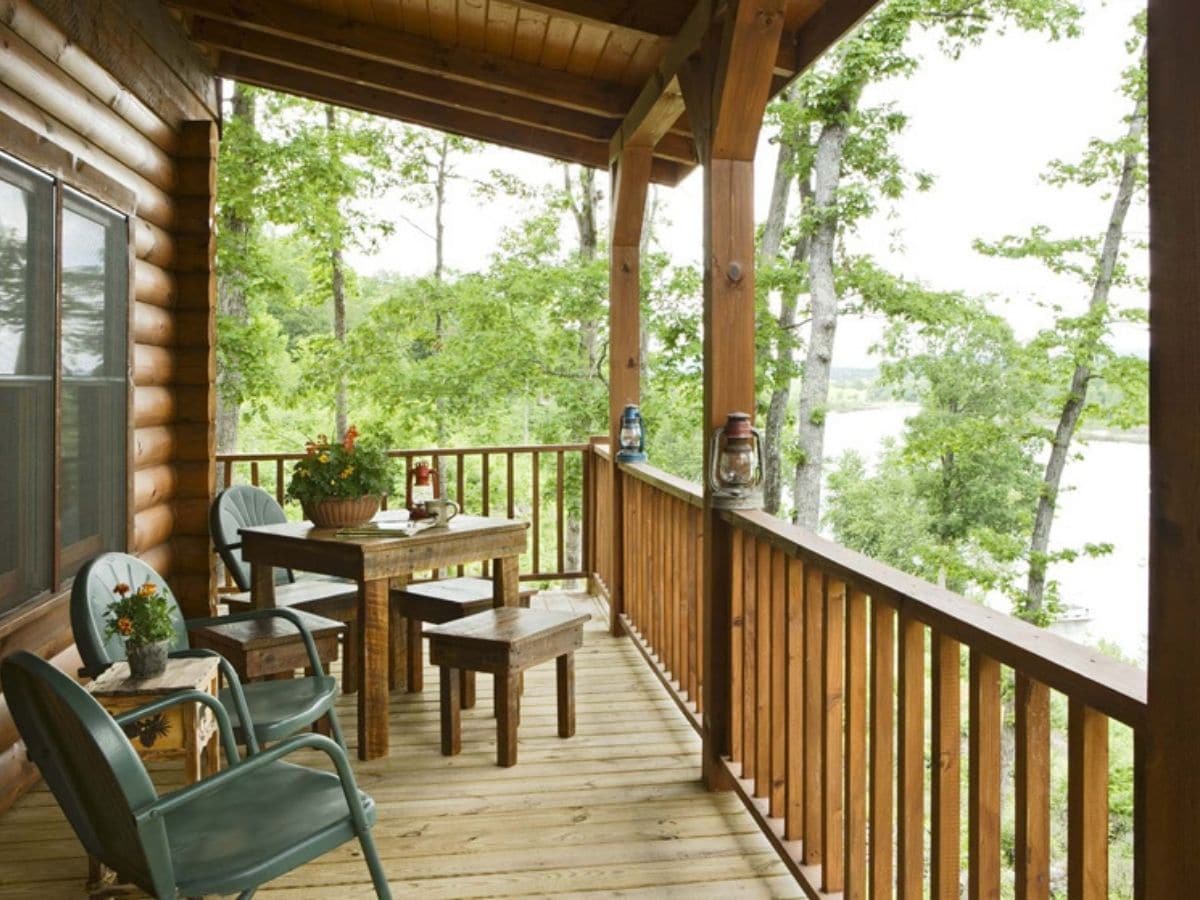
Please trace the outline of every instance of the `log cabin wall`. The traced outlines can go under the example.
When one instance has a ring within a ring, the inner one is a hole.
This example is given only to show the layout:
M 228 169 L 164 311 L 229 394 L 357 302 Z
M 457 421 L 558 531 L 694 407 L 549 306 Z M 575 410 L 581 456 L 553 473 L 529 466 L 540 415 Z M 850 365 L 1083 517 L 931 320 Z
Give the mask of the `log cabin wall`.
M 213 465 L 215 396 L 213 232 L 217 101 L 215 79 L 170 14 L 152 0 L 0 0 L 0 149 L 130 217 L 130 378 L 127 547 L 167 577 L 189 615 L 207 613 L 215 585 L 205 517 L 215 486 Z M 0 655 L 29 648 L 72 674 L 80 664 L 70 633 L 65 593 L 41 597 L 0 617 Z M 0 812 L 37 778 L 0 696 Z

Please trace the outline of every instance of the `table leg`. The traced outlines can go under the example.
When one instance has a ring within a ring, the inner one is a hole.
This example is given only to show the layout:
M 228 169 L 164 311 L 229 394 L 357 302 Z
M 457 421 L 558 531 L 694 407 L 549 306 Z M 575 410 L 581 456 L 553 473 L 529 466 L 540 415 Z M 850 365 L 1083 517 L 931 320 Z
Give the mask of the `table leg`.
M 466 709 L 473 708 L 476 702 L 476 675 L 474 671 L 468 670 L 461 670 L 460 684 L 461 690 L 461 706 Z
M 423 631 L 424 623 L 420 620 L 410 617 L 406 620 L 407 650 L 407 689 L 409 693 L 420 693 L 423 689 L 423 666 L 424 662 Z
M 494 583 L 493 604 L 495 608 L 506 607 L 514 608 L 519 606 L 519 558 L 515 556 L 494 559 Z
M 517 763 L 517 734 L 520 712 L 520 684 L 519 673 L 507 669 L 496 676 L 496 686 L 498 703 L 497 718 L 498 765 L 509 768 Z
M 204 748 L 198 740 L 199 723 L 195 704 L 189 704 L 183 715 L 185 766 L 185 780 L 187 784 L 193 784 L 201 780 L 203 776 L 203 766 Z
M 251 563 L 251 602 L 255 609 L 269 609 L 276 607 L 274 573 L 274 566 L 255 563 Z
M 447 666 L 441 666 L 439 679 L 440 701 L 441 749 L 442 755 L 457 755 L 461 750 L 461 724 L 458 670 Z
M 387 578 L 359 583 L 358 635 L 359 639 L 358 669 L 358 755 L 363 761 L 375 759 L 387 755 L 389 747 L 388 718 L 388 672 L 389 650 L 388 632 L 389 594 Z
M 413 689 L 409 680 L 412 668 L 410 647 L 406 640 L 408 619 L 395 613 L 389 597 L 389 609 L 388 613 L 389 629 L 389 688 L 395 691 L 406 687 L 411 693 Z M 401 590 L 406 587 L 410 579 L 408 575 L 401 575 L 390 578 L 390 588 Z
M 205 772 L 206 776 L 210 776 L 220 771 L 220 755 L 221 749 L 219 735 L 219 730 L 214 730 L 205 748 Z
M 569 738 L 575 734 L 575 715 L 574 692 L 575 680 L 574 657 L 573 651 L 556 657 L 557 695 L 557 713 L 558 735 L 562 738 Z

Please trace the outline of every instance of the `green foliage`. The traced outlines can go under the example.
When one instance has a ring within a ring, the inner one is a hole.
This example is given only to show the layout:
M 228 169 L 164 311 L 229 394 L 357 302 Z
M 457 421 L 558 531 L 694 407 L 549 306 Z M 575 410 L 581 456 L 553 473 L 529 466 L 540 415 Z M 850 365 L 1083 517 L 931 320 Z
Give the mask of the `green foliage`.
M 105 615 L 106 625 L 105 633 L 107 637 L 119 636 L 130 646 L 137 647 L 172 639 L 175 633 L 171 615 L 172 603 L 166 594 L 160 593 L 156 584 L 148 581 L 133 591 L 129 584 L 118 583 L 113 590 L 117 597 L 108 607 Z
M 295 463 L 287 489 L 287 496 L 303 503 L 312 503 L 327 499 L 357 497 L 388 494 L 392 490 L 393 476 L 386 445 L 377 439 L 357 440 L 358 432 L 352 425 L 341 442 L 332 442 L 324 435 L 319 435 L 316 441 L 307 442 L 305 456 Z

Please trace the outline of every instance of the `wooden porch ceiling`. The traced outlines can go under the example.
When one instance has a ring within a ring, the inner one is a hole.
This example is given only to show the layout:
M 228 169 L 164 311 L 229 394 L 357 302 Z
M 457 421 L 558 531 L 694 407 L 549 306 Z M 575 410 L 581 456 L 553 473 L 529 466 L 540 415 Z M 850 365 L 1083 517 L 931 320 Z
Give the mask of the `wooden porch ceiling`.
M 713 0 L 426 0 L 164 0 L 180 16 L 192 39 L 211 56 L 218 75 L 579 164 L 605 168 L 624 145 L 653 145 L 652 180 L 675 185 L 697 165 L 698 156 L 674 75 L 724 12 L 724 3 Z M 870 8 L 872 0 L 771 0 L 762 6 L 782 11 L 785 25 L 776 58 L 774 92 L 780 90 Z

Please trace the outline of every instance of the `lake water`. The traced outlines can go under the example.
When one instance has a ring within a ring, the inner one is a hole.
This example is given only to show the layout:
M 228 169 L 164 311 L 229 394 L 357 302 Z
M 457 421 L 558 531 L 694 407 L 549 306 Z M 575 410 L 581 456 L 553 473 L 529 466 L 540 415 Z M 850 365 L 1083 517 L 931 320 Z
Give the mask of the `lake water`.
M 1083 457 L 1068 462 L 1051 537 L 1052 549 L 1094 543 L 1112 543 L 1115 550 L 1109 555 L 1094 559 L 1081 557 L 1074 562 L 1054 565 L 1049 575 L 1060 582 L 1061 597 L 1069 605 L 1087 609 L 1089 620 L 1058 625 L 1054 629 L 1084 642 L 1108 641 L 1144 666 L 1146 651 L 1148 574 L 1149 450 L 1147 443 L 1096 441 L 1074 447 Z M 826 457 L 833 460 L 846 450 L 855 449 L 871 463 L 877 461 L 882 439 L 901 435 L 905 419 L 916 411 L 916 406 L 899 405 L 867 410 L 831 413 L 827 416 Z

